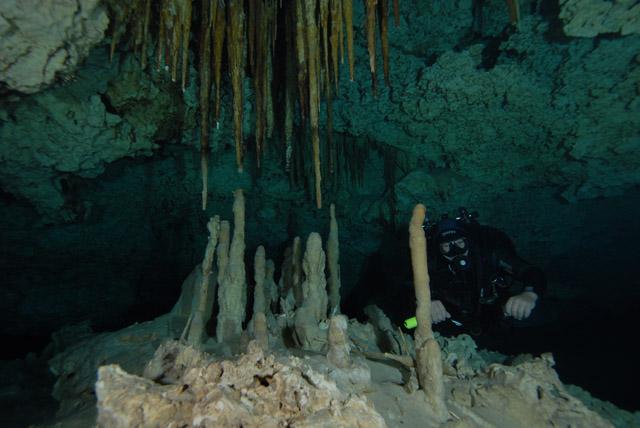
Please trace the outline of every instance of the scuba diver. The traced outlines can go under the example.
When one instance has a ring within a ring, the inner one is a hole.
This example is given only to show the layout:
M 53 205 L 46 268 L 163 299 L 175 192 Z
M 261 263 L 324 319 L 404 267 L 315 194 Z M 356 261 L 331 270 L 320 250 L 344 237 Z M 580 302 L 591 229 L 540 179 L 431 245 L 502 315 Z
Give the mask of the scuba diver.
M 512 325 L 530 317 L 546 287 L 546 277 L 540 269 L 526 262 L 519 257 L 512 242 L 506 234 L 494 228 L 477 223 L 477 213 L 471 213 L 460 207 L 460 215 L 454 219 L 445 216 L 435 224 L 425 223 L 428 246 L 428 258 L 432 305 L 432 319 L 436 329 L 447 335 L 466 332 L 476 336 L 489 330 Z

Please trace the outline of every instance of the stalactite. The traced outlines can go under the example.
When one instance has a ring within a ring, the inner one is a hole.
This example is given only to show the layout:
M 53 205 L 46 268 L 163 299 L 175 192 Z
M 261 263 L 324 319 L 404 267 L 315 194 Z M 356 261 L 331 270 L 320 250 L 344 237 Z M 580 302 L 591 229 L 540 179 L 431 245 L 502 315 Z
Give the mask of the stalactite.
M 354 80 L 354 69 L 355 67 L 353 39 L 353 9 L 352 0 L 343 0 L 343 13 L 344 21 L 346 29 L 347 47 L 349 67 L 349 72 L 351 82 Z
M 367 43 L 368 48 L 370 69 L 372 80 L 372 87 L 375 95 L 377 91 L 376 78 L 376 41 L 375 37 L 376 23 L 376 10 L 377 0 L 366 0 L 366 21 Z
M 389 55 L 388 32 L 388 14 L 389 16 L 388 0 L 380 0 L 380 27 L 381 47 L 383 59 L 383 72 L 386 85 L 389 87 L 391 86 L 390 82 L 389 69 Z
M 144 69 L 147 63 L 147 50 L 149 35 L 149 26 L 151 11 L 151 0 L 145 0 L 144 11 L 143 19 L 141 28 L 142 34 L 141 57 L 141 67 Z
M 342 4 L 341 0 L 331 0 L 330 5 L 331 29 L 330 43 L 331 49 L 331 57 L 333 69 L 333 78 L 337 92 L 339 85 L 339 63 L 340 53 L 342 49 Z
M 113 15 L 113 29 L 111 35 L 110 53 L 109 58 L 111 62 L 115 53 L 116 46 L 120 41 L 127 28 L 127 22 L 131 13 L 129 5 L 114 3 L 111 12 Z
M 112 60 L 117 46 L 125 34 L 131 34 L 130 41 L 133 50 L 136 55 L 141 55 L 141 66 L 143 69 L 146 65 L 146 50 L 147 46 L 151 4 L 151 0 L 134 0 L 128 3 L 120 2 L 110 2 L 109 7 L 113 16 L 112 20 L 113 22 L 110 47 L 110 60 Z
M 303 0 L 295 0 L 295 16 L 293 20 L 295 24 L 296 57 L 297 61 L 297 79 L 301 117 L 304 122 L 307 114 L 307 107 L 306 103 L 307 97 L 307 77 L 308 73 L 307 64 L 307 47 L 305 31 L 306 30 Z
M 320 153 L 319 122 L 320 98 L 319 78 L 320 80 L 320 49 L 318 31 L 315 14 L 315 0 L 306 0 L 305 7 L 306 37 L 308 56 L 309 104 L 309 113 L 311 132 L 312 147 L 315 182 L 315 195 L 317 208 L 322 208 L 321 176 Z
M 256 121 L 256 155 L 258 168 L 260 167 L 262 154 L 265 142 L 265 137 L 270 134 L 270 129 L 273 123 L 273 116 L 270 86 L 271 66 L 273 28 L 276 18 L 276 8 L 274 0 L 259 0 L 252 6 L 255 30 L 249 33 L 256 37 L 252 44 L 254 57 L 252 61 L 253 65 L 252 70 L 254 84 Z
M 518 0 L 505 0 L 509 9 L 509 11 L 510 21 L 512 25 L 517 26 L 519 22 L 520 17 L 519 2 Z
M 234 137 L 238 172 L 243 170 L 244 146 L 243 128 L 245 55 L 248 55 L 255 100 L 255 128 L 257 160 L 259 166 L 266 142 L 272 135 L 275 122 L 284 127 L 286 169 L 296 178 L 295 183 L 307 183 L 313 174 L 316 205 L 322 206 L 322 175 L 327 173 L 337 180 L 338 158 L 332 130 L 332 85 L 339 89 L 340 63 L 344 63 L 345 50 L 348 57 L 349 77 L 352 82 L 355 75 L 353 0 L 199 0 L 201 7 L 198 32 L 199 48 L 197 69 L 199 84 L 201 165 L 202 175 L 202 207 L 206 209 L 208 157 L 210 146 L 210 116 L 214 117 L 219 127 L 223 64 L 229 73 L 232 92 Z M 189 65 L 189 43 L 191 38 L 194 0 L 130 0 L 126 2 L 108 0 L 114 24 L 111 49 L 112 56 L 124 34 L 129 34 L 129 44 L 134 52 L 142 55 L 141 64 L 145 67 L 147 46 L 151 41 L 148 28 L 157 27 L 155 55 L 158 69 L 166 70 L 173 81 L 181 80 L 182 91 L 186 89 Z M 385 81 L 389 84 L 388 24 L 390 0 L 365 0 L 367 44 L 374 89 L 376 85 L 376 24 L 380 26 Z M 326 143 L 321 152 L 320 135 L 320 104 L 323 99 L 327 102 Z M 274 119 L 274 99 L 284 101 L 284 120 Z M 301 127 L 294 138 L 295 98 L 298 98 Z M 280 76 L 284 61 L 285 84 L 272 84 L 273 75 Z M 518 15 L 516 0 L 507 0 L 513 17 Z M 393 1 L 396 25 L 399 19 L 398 0 Z M 213 88 L 215 84 L 215 107 L 211 106 Z M 226 38 L 227 61 L 223 61 Z M 329 159 L 326 165 L 321 164 L 321 158 Z M 310 149 L 302 142 L 311 140 Z M 358 174 L 352 171 L 352 178 L 358 179 Z M 360 155 L 359 149 L 354 149 L 356 157 Z
M 178 73 L 178 63 L 181 62 L 181 86 L 183 91 L 185 90 L 187 78 L 189 50 L 189 40 L 191 32 L 192 10 L 192 0 L 162 0 L 160 7 L 160 17 L 157 47 L 157 60 L 159 70 L 162 66 L 162 59 L 165 54 L 165 47 L 169 51 L 166 55 L 172 81 L 177 81 Z
M 329 42 L 328 38 L 329 30 L 329 0 L 319 0 L 320 23 L 319 26 L 322 36 L 322 53 L 323 63 L 322 61 L 323 76 L 325 80 L 325 85 L 329 91 L 330 89 L 330 71 L 328 59 L 329 57 Z
M 244 25 L 245 18 L 243 8 L 243 2 L 240 0 L 229 0 L 228 5 L 228 15 L 227 36 L 228 40 L 227 47 L 233 94 L 234 125 L 235 133 L 236 162 L 239 173 L 243 171 L 243 134 L 242 130 L 243 120 L 243 97 L 244 63 L 245 31 Z
M 216 94 L 214 117 L 217 122 L 220 116 L 221 81 L 222 62 L 224 42 L 226 31 L 226 14 L 224 0 L 213 0 L 216 5 L 215 21 L 213 29 L 213 70 Z
M 264 102 L 265 102 L 266 138 L 269 139 L 273 136 L 273 132 L 275 124 L 274 110 L 273 105 L 272 83 L 273 77 L 273 52 L 270 52 L 267 57 L 265 81 L 265 91 Z M 275 19 L 271 25 L 275 27 Z M 274 9 L 274 15 L 276 12 L 275 7 Z
M 188 72 L 189 48 L 189 42 L 191 31 L 192 9 L 192 0 L 182 0 L 179 4 L 181 8 L 180 25 L 182 32 L 181 38 L 182 42 L 181 46 L 182 52 L 182 62 L 181 85 L 182 91 L 184 92 L 186 85 Z M 202 0 L 205 2 L 208 0 Z
M 396 27 L 398 27 L 400 23 L 400 15 L 399 0 L 393 0 L 394 18 L 394 22 Z
M 248 4 L 247 32 L 247 44 L 249 64 L 252 74 L 255 70 L 256 66 L 256 28 L 259 24 L 259 9 L 262 5 L 264 0 L 253 0 L 246 3 Z M 258 38 L 260 36 L 258 30 Z
M 293 129 L 294 113 L 295 95 L 297 79 L 295 55 L 288 54 L 285 59 L 285 81 L 284 92 L 285 90 L 284 123 L 285 157 L 285 171 L 290 173 L 291 178 L 293 175 L 292 161 L 293 149 Z M 285 19 L 285 48 L 287 52 L 295 52 L 295 31 L 293 21 L 293 14 L 286 14 Z
M 248 40 L 250 64 L 253 76 L 255 101 L 255 127 L 256 157 L 257 167 L 260 168 L 261 164 L 261 155 L 264 138 L 264 78 L 265 56 L 264 47 L 266 40 L 265 28 L 266 14 L 263 0 L 249 1 L 249 17 Z
M 158 36 L 156 52 L 156 66 L 158 71 L 162 70 L 163 62 L 162 58 L 163 58 L 165 48 L 166 26 L 167 16 L 168 12 L 161 7 L 158 26 Z
M 212 16 L 212 4 L 215 4 L 215 0 L 203 0 L 201 6 L 200 50 L 200 60 L 198 66 L 199 70 L 200 88 L 200 95 L 199 99 L 200 109 L 200 138 L 201 160 L 202 190 L 202 209 L 206 210 L 207 199 L 208 159 L 207 159 L 209 148 L 209 112 L 210 98 L 211 76 L 211 33 L 214 16 Z

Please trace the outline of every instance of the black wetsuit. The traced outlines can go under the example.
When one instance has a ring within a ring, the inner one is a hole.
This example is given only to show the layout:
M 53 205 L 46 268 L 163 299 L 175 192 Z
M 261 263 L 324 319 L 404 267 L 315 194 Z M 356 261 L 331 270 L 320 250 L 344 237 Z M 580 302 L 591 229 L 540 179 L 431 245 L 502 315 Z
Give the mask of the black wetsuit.
M 511 241 L 503 232 L 493 228 L 476 224 L 466 226 L 469 251 L 465 259 L 450 262 L 442 256 L 435 242 L 429 243 L 429 269 L 432 300 L 440 300 L 451 315 L 447 322 L 437 324 L 433 327 L 445 334 L 453 334 L 465 332 L 477 335 L 492 328 L 504 324 L 503 307 L 509 298 L 520 293 L 529 287 L 541 298 L 546 286 L 546 280 L 543 271 L 519 258 Z

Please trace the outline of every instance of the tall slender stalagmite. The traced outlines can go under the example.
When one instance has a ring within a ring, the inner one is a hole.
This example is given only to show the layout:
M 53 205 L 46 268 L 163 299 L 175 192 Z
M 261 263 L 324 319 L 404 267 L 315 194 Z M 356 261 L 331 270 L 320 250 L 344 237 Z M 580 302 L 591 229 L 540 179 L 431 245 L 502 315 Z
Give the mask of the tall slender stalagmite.
M 227 47 L 233 94 L 233 108 L 236 155 L 236 162 L 239 173 L 243 171 L 243 133 L 242 129 L 243 121 L 243 92 L 244 70 L 245 25 L 245 19 L 242 0 L 228 0 Z
M 259 313 L 265 313 L 267 305 L 266 304 L 265 288 L 266 266 L 266 254 L 263 246 L 259 246 L 256 251 L 254 258 L 254 277 L 255 283 L 253 309 L 253 319 Z
M 244 241 L 245 235 L 245 204 L 242 189 L 234 191 L 234 202 L 233 206 L 234 220 L 233 236 L 228 254 L 228 259 L 223 266 L 217 266 L 220 271 L 224 270 L 224 276 L 219 285 L 219 310 L 216 329 L 217 342 L 237 339 L 242 331 L 242 325 L 245 315 L 247 297 L 244 258 L 245 245 Z M 222 244 L 222 227 L 220 238 Z
M 417 326 L 415 333 L 416 365 L 419 383 L 437 418 L 441 421 L 445 421 L 449 417 L 445 402 L 445 393 L 442 368 L 442 360 L 440 347 L 434 337 L 431 325 L 431 300 L 429 284 L 429 277 L 427 267 L 427 250 L 425 233 L 422 227 L 424 222 L 426 210 L 423 204 L 417 204 L 414 209 L 409 227 L 411 258 L 414 286 L 417 304 L 416 314 Z
M 195 289 L 192 307 L 191 322 L 187 338 L 187 342 L 193 346 L 198 346 L 202 341 L 204 334 L 205 326 L 208 321 L 208 317 L 211 313 L 211 307 L 206 307 L 210 300 L 208 298 L 211 286 L 210 282 L 212 273 L 212 265 L 220 228 L 220 220 L 219 216 L 212 217 L 207 226 L 209 233 L 209 237 L 203 261 L 201 265 L 202 281 L 199 288 Z M 215 294 L 215 281 L 213 287 L 213 294 Z

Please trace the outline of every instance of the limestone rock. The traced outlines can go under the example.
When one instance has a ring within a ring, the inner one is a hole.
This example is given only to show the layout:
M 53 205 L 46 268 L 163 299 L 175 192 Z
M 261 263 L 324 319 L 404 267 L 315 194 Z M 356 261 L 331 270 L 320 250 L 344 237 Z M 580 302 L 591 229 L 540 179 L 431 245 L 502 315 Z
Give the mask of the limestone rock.
M 87 55 L 90 49 L 102 40 L 109 21 L 107 15 L 99 0 L 42 2 L 38 0 L 8 0 L 0 2 L 0 80 L 11 89 L 25 93 L 34 93 L 51 84 L 58 77 L 70 74 Z
M 566 34 L 575 37 L 593 37 L 605 33 L 619 33 L 624 36 L 630 34 L 640 34 L 640 3 L 634 0 L 560 0 L 560 6 L 561 10 L 559 16 L 564 23 L 563 27 Z
M 212 427 L 217 426 L 269 427 L 286 426 L 309 427 L 325 426 L 340 427 L 364 426 L 369 427 L 386 427 L 384 420 L 363 395 L 343 393 L 334 383 L 305 365 L 297 358 L 291 356 L 279 360 L 273 355 L 264 353 L 256 342 L 250 343 L 248 352 L 236 360 L 206 361 L 205 355 L 175 343 L 159 348 L 155 358 L 159 360 L 171 355 L 175 364 L 169 367 L 176 381 L 167 385 L 161 385 L 147 379 L 128 374 L 116 366 L 104 366 L 100 368 L 96 389 L 98 401 L 98 424 L 103 427 L 154 426 L 162 421 L 163 425 Z

